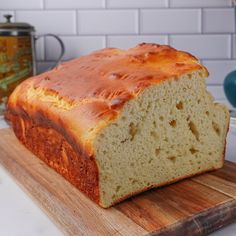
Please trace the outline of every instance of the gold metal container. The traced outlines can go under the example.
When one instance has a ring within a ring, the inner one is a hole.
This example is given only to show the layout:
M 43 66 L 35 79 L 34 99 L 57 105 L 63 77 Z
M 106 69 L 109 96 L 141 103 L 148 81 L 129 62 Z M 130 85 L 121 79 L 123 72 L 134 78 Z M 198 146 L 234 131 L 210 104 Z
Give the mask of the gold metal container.
M 36 66 L 36 57 L 35 44 L 36 40 L 43 36 L 51 36 L 56 38 L 60 44 L 61 48 L 61 52 L 59 57 L 57 61 L 54 66 L 59 63 L 64 53 L 64 44 L 58 36 L 52 34 L 48 34 L 37 36 L 35 34 L 35 29 L 32 25 L 25 23 L 15 23 L 11 22 L 11 15 L 5 15 L 6 21 L 5 23 L 0 23 L 0 116 L 4 113 L 6 103 L 9 96 L 16 86 L 25 79 L 28 78 L 37 73 Z

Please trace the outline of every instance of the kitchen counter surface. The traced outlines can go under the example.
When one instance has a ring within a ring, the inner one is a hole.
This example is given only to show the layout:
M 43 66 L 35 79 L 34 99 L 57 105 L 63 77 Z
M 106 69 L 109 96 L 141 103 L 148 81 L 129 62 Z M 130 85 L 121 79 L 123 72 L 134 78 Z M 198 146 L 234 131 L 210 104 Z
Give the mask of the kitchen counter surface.
M 20 189 L 20 188 L 2 166 L 0 166 L 0 220 L 1 224 L 0 231 L 0 235 L 9 236 L 59 236 L 64 235 L 60 231 L 41 209 L 37 206 L 27 194 Z M 235 148 L 236 136 L 236 128 L 231 126 L 228 138 L 226 155 L 226 159 L 231 161 L 236 162 Z M 220 230 L 211 234 L 211 236 L 236 236 L 236 222 Z M 4 120 L 0 118 L 0 129 L 8 127 Z

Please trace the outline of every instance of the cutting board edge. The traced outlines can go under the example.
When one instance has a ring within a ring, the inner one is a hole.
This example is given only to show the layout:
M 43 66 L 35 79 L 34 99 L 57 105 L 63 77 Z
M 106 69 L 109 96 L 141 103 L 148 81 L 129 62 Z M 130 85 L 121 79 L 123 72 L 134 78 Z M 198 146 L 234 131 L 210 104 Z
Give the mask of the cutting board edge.
M 169 225 L 162 229 L 157 232 L 150 232 L 144 236 L 166 236 L 173 235 L 177 236 L 188 235 L 202 235 L 207 235 L 232 223 L 236 222 L 236 199 L 231 200 L 220 204 L 216 207 L 207 209 L 203 211 L 198 214 L 185 219 L 171 225 Z M 202 224 L 202 222 L 208 222 L 207 224 Z M 219 214 L 216 213 L 221 213 L 219 218 Z M 209 223 L 210 219 L 211 223 Z M 203 231 L 200 229 L 204 229 Z

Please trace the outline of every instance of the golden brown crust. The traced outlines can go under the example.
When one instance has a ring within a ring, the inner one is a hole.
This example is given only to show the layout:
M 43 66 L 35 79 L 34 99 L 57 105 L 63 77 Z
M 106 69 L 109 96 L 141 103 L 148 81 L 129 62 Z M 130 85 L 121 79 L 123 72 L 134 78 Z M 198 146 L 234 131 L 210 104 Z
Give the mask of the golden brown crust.
M 16 116 L 12 114 L 8 114 L 9 119 L 11 120 L 14 132 L 19 140 L 31 151 L 38 157 L 68 180 L 70 182 L 97 203 L 99 203 L 98 173 L 97 164 L 96 166 L 95 160 L 88 157 L 84 155 L 78 155 L 75 144 L 71 143 L 71 144 L 59 133 L 52 128 L 40 125 L 35 123 L 31 120 Z
M 65 135 L 70 131 L 70 136 L 74 136 L 89 156 L 93 154 L 93 141 L 99 131 L 118 116 L 124 104 L 131 99 L 135 97 L 147 87 L 156 84 L 160 83 L 165 80 L 198 70 L 206 77 L 208 73 L 206 69 L 198 63 L 197 59 L 190 54 L 176 50 L 168 46 L 163 46 L 155 44 L 142 44 L 126 51 L 112 48 L 104 49 L 83 57 L 65 63 L 53 70 L 24 81 L 14 92 L 10 98 L 8 106 L 10 110 L 16 114 L 25 115 L 29 115 L 32 120 L 43 122 L 41 117 L 45 117 L 56 125 L 66 130 Z
M 209 76 L 206 68 L 200 65 L 195 57 L 187 53 L 176 50 L 168 46 L 163 46 L 155 44 L 142 44 L 126 51 L 113 48 L 104 49 L 65 63 L 53 70 L 27 80 L 17 87 L 9 99 L 8 106 L 8 117 L 12 123 L 17 137 L 35 154 L 60 173 L 95 201 L 99 203 L 98 178 L 98 171 L 94 155 L 93 144 L 95 137 L 101 129 L 117 118 L 125 103 L 135 97 L 147 87 L 178 76 L 196 71 L 201 72 L 203 77 Z M 62 154 L 58 147 L 64 143 L 69 161 L 67 168 L 63 160 Z M 79 172 L 81 162 L 85 171 Z M 49 144 L 45 141 L 50 138 L 53 143 Z

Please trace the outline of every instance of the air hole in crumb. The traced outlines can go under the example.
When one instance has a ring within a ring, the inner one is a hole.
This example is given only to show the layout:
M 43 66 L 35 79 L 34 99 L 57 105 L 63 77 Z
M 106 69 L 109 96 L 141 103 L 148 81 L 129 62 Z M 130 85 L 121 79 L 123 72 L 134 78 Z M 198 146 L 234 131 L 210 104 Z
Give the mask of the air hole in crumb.
M 176 107 L 178 110 L 182 110 L 183 108 L 183 104 L 180 100 L 180 102 L 176 104 Z
M 172 126 L 174 129 L 176 126 L 176 120 L 173 120 L 169 122 L 170 126 Z
M 130 178 L 128 179 L 130 180 L 132 185 L 138 182 L 136 179 Z
M 168 142 L 168 138 L 166 137 L 165 136 L 164 141 Z
M 134 125 L 134 124 L 132 121 L 129 126 L 129 133 L 131 136 L 131 142 L 133 140 L 138 131 L 138 125 Z
M 149 164 L 154 160 L 152 158 L 151 159 L 150 158 L 148 162 Z
M 156 121 L 153 121 L 153 125 L 155 129 L 157 126 Z
M 212 122 L 212 126 L 217 135 L 220 136 L 220 132 L 221 134 L 220 129 L 220 128 L 218 124 L 213 121 Z
M 106 176 L 108 175 L 104 176 L 104 181 L 107 181 L 108 180 L 108 176 Z
M 158 135 L 155 131 L 151 131 L 150 134 L 153 138 L 158 139 Z
M 160 148 L 156 148 L 155 150 L 155 154 L 157 157 L 160 153 L 161 149 Z
M 159 117 L 160 121 L 163 121 L 165 119 L 163 118 L 165 117 L 161 116 Z
M 195 124 L 194 124 L 191 120 L 188 124 L 190 130 L 195 137 L 198 142 L 199 140 L 199 133 L 197 129 Z
M 193 147 L 191 148 L 190 149 L 191 154 L 194 154 L 198 152 L 198 150 Z
M 176 156 L 169 156 L 171 157 L 166 157 L 173 163 L 177 162 L 176 161 Z
M 122 186 L 117 186 L 115 191 L 118 192 L 119 192 L 119 191 L 121 187 Z
M 91 132 L 95 129 L 93 127 L 89 129 L 89 132 Z
M 121 143 L 124 143 L 130 139 L 127 138 L 123 140 L 122 139 Z
M 134 165 L 133 161 L 130 165 L 132 168 Z
M 198 98 L 197 103 L 200 104 L 201 100 L 199 99 Z
M 203 73 L 201 72 L 198 73 L 200 77 L 203 77 Z
M 124 121 L 126 120 L 126 117 L 124 117 L 120 118 Z
M 206 115 L 209 116 L 209 111 L 206 111 Z
M 211 156 L 212 154 L 212 152 L 207 153 Z

